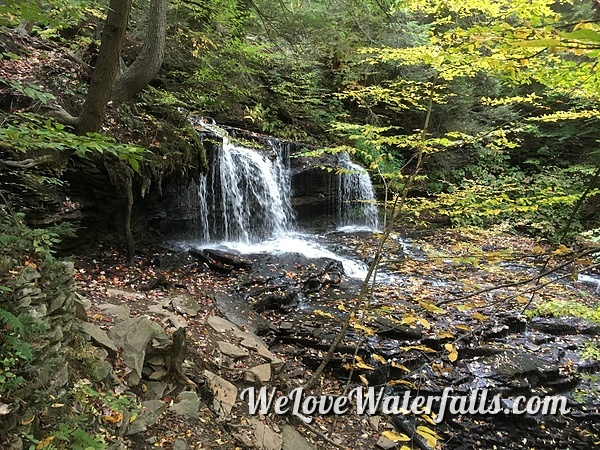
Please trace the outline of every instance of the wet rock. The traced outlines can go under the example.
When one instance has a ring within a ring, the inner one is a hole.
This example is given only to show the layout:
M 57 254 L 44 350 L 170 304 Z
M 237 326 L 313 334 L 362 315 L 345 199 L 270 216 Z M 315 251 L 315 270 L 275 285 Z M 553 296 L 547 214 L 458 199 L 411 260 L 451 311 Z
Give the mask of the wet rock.
M 212 408 L 219 416 L 229 416 L 237 398 L 237 389 L 235 385 L 211 372 L 207 370 L 204 371 L 204 376 L 207 380 L 207 383 L 213 397 Z
M 530 325 L 532 329 L 543 333 L 562 336 L 563 335 L 575 335 L 582 334 L 594 336 L 600 334 L 600 324 L 589 322 L 583 319 L 567 317 L 561 318 L 544 318 L 536 317 L 531 320 Z
M 131 422 L 126 434 L 131 435 L 145 431 L 149 427 L 155 424 L 163 413 L 167 410 L 167 404 L 160 400 L 150 400 L 142 402 L 142 412 Z
M 111 328 L 109 335 L 117 346 L 123 349 L 122 356 L 123 362 L 133 370 L 128 379 L 129 385 L 137 385 L 141 379 L 144 360 L 146 354 L 147 346 L 151 343 L 154 348 L 159 348 L 163 349 L 168 347 L 173 344 L 160 325 L 143 317 L 137 317 L 120 322 Z
M 108 334 L 97 326 L 91 323 L 87 322 L 83 322 L 79 324 L 81 331 L 89 336 L 93 342 L 105 348 L 110 351 L 114 354 L 116 354 L 118 350 L 114 342 L 109 338 Z
M 397 339 L 421 339 L 423 335 L 421 328 L 411 328 L 411 327 L 385 317 L 378 316 L 370 325 L 377 329 L 377 334 L 381 336 Z
M 239 347 L 235 345 L 220 340 L 217 344 L 220 352 L 225 355 L 235 359 L 238 359 L 246 357 L 249 355 L 249 351 L 247 349 Z
M 257 334 L 265 334 L 269 328 L 269 323 L 260 315 L 251 310 L 248 306 L 246 301 L 239 299 L 235 296 L 229 295 L 221 292 L 217 292 L 212 297 L 215 302 L 218 309 L 230 322 L 240 327 L 244 327 L 250 331 Z
M 283 440 L 282 450 L 314 450 L 315 447 L 301 434 L 293 427 L 289 425 L 284 425 L 282 428 L 281 433 Z
M 280 311 L 289 312 L 299 303 L 297 292 L 279 292 L 270 292 L 264 293 L 254 302 L 253 309 L 257 312 L 261 313 L 268 310 L 273 311 Z
M 170 405 L 169 410 L 174 412 L 179 415 L 183 415 L 195 418 L 196 416 L 197 418 L 200 405 L 200 400 L 198 396 L 195 392 L 189 391 L 185 391 L 180 393 L 178 397 L 179 401 L 171 406 Z

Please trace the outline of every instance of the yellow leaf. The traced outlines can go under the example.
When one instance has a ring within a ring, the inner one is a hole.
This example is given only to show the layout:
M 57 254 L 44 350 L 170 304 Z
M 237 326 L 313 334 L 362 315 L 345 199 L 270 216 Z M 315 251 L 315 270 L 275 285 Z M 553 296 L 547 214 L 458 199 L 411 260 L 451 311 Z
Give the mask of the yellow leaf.
M 453 333 L 449 331 L 441 331 L 438 334 L 439 339 L 452 338 L 455 336 L 454 333 Z
M 377 354 L 373 354 L 372 357 L 374 360 L 382 364 L 386 364 L 387 362 L 387 360 L 381 356 Z
M 120 412 L 113 410 L 110 415 L 105 415 L 101 418 L 106 422 L 113 423 L 118 423 L 122 421 L 123 420 L 123 416 Z
M 316 315 L 331 318 L 333 318 L 333 315 L 330 313 L 320 310 L 315 310 L 312 312 Z
M 432 412 L 431 414 L 433 417 L 433 418 L 428 415 L 422 415 L 421 418 L 430 424 L 434 426 L 436 426 L 436 424 L 434 420 L 436 417 L 435 413 Z
M 570 252 L 571 250 L 563 244 L 561 244 L 557 249 L 552 252 L 553 255 L 559 255 Z
M 375 370 L 375 367 L 369 365 L 365 363 L 363 359 L 360 356 L 356 355 L 355 358 L 356 362 L 355 367 L 360 369 L 371 370 Z
M 420 426 L 418 427 L 417 428 L 417 433 L 421 435 L 427 442 L 427 443 L 431 448 L 435 448 L 437 444 L 437 440 L 441 438 L 432 430 L 424 426 Z
M 414 323 L 418 319 L 414 316 L 404 316 L 402 320 L 401 324 L 405 324 L 409 325 Z
M 538 245 L 536 245 L 533 249 L 533 253 L 536 254 L 540 254 L 544 252 L 544 250 Z
M 449 353 L 448 357 L 451 362 L 455 362 L 457 360 L 458 356 L 458 352 L 456 348 L 453 344 L 448 343 L 444 345 L 445 348 Z
M 460 330 L 469 332 L 472 331 L 471 327 L 465 324 L 454 324 L 455 328 Z
M 416 345 L 412 346 L 400 347 L 401 350 L 406 351 L 415 350 L 419 350 L 428 353 L 436 353 L 436 350 L 434 350 L 429 347 L 422 345 Z
M 475 311 L 472 315 L 473 318 L 480 321 L 484 321 L 488 319 L 488 317 L 480 313 L 476 312 Z
M 410 369 L 409 369 L 405 366 L 395 361 L 394 360 L 391 364 L 392 367 L 397 368 L 401 370 L 403 370 L 407 372 L 410 372 Z
M 47 447 L 50 446 L 52 441 L 54 440 L 55 436 L 48 436 L 42 440 L 37 444 L 36 449 L 42 449 Z
M 369 383 L 365 376 L 361 374 L 360 376 L 359 374 L 359 377 L 364 386 L 369 386 Z
M 419 304 L 422 307 L 426 310 L 432 313 L 439 314 L 445 314 L 446 312 L 444 309 L 440 308 L 433 304 L 428 302 L 420 301 Z
M 389 386 L 402 385 L 407 385 L 412 386 L 413 384 L 414 383 L 405 380 L 401 380 L 400 379 L 396 380 L 391 380 L 387 382 L 388 387 Z
M 411 438 L 405 434 L 394 431 L 385 431 L 381 434 L 385 437 L 395 442 L 410 442 Z
M 418 321 L 424 328 L 429 329 L 431 328 L 431 326 L 429 322 L 425 319 L 420 317 L 419 316 Z
M 375 330 L 374 330 L 371 328 L 365 326 L 358 323 L 355 323 L 352 325 L 355 330 L 359 330 L 363 332 L 365 336 L 372 336 L 376 334 Z
M 457 305 L 456 308 L 457 310 L 462 312 L 467 311 L 475 307 L 475 304 L 470 302 L 469 303 L 461 304 Z

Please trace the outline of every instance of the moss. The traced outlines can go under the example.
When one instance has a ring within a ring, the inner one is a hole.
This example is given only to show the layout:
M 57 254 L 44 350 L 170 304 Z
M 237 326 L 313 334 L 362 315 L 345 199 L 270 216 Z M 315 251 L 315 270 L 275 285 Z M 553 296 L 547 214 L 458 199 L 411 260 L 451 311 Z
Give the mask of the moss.
M 200 173 L 208 171 L 208 163 L 204 145 L 197 132 L 189 122 L 186 116 L 173 105 L 164 104 L 163 94 L 155 89 L 148 89 L 140 97 L 140 101 L 123 105 L 119 109 L 120 119 L 126 127 L 125 133 L 130 134 L 129 139 L 150 150 L 141 171 L 142 176 L 148 177 L 152 180 L 160 180 L 165 176 L 174 175 L 181 178 L 194 177 Z

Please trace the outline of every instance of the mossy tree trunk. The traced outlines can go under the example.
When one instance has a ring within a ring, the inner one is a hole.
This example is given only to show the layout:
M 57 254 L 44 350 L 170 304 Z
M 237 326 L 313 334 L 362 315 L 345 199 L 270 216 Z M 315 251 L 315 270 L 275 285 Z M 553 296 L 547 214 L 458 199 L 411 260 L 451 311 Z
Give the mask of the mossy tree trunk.
M 90 84 L 86 99 L 75 125 L 77 134 L 82 134 L 99 131 L 104 118 L 106 108 L 112 94 L 113 87 L 119 71 L 119 66 L 131 5 L 131 0 L 111 0 L 104 28 L 97 63 Z
M 162 64 L 164 58 L 167 21 L 167 14 L 168 0 L 152 0 L 148 12 L 148 21 L 143 46 L 139 54 L 134 61 L 124 72 L 118 79 L 113 91 L 112 98 L 118 102 L 126 101 L 132 98 L 151 82 L 158 72 Z

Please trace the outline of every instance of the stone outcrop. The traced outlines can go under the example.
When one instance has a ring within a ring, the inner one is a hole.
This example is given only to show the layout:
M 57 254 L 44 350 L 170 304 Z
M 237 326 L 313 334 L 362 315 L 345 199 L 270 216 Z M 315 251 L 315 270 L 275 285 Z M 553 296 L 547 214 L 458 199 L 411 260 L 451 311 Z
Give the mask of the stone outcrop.
M 58 402 L 65 393 L 64 387 L 68 382 L 68 366 L 65 362 L 73 339 L 72 327 L 75 320 L 75 297 L 74 266 L 69 262 L 57 262 L 38 269 L 31 266 L 23 267 L 11 286 L 12 292 L 3 292 L 0 298 L 0 308 L 11 311 L 20 321 L 29 323 L 28 330 L 35 328 L 42 331 L 39 335 L 31 336 L 31 349 L 32 357 L 27 366 L 26 372 L 22 374 L 24 381 L 10 397 L 14 399 L 27 399 L 37 391 L 44 397 L 54 396 Z M 8 404 L 9 414 L 0 416 L 0 429 L 8 431 L 16 428 L 20 419 L 34 413 L 26 408 L 31 403 L 15 401 Z

